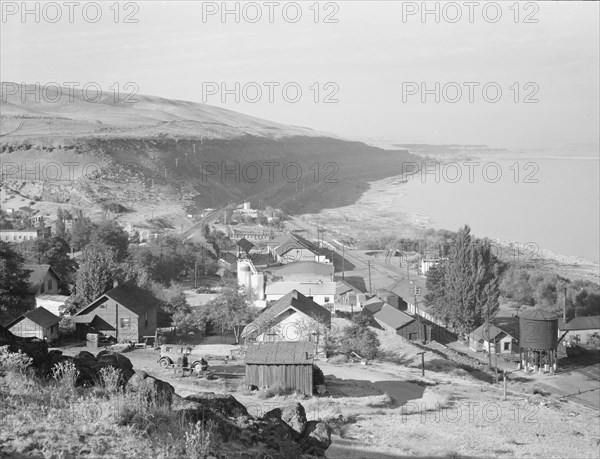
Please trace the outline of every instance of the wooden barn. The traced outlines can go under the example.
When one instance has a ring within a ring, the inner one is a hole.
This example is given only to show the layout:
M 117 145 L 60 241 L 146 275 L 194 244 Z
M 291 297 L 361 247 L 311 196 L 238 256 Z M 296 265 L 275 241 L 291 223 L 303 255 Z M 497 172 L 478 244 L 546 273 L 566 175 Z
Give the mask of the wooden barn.
M 129 284 L 124 284 L 110 290 L 93 301 L 86 307 L 75 314 L 71 319 L 75 324 L 78 336 L 82 338 L 88 333 L 99 333 L 113 337 L 119 342 L 125 341 L 142 342 L 145 337 L 154 336 L 156 331 L 159 302 L 154 296 L 137 286 Z
M 59 337 L 59 323 L 60 319 L 49 311 L 42 307 L 38 307 L 20 316 L 7 325 L 7 328 L 13 335 L 27 338 L 30 337 L 52 341 Z
M 248 347 L 245 360 L 246 366 L 246 384 L 255 386 L 259 388 L 282 388 L 288 390 L 298 391 L 303 394 L 313 396 L 313 365 L 315 350 L 315 344 L 310 342 L 290 342 L 280 341 L 255 344 Z

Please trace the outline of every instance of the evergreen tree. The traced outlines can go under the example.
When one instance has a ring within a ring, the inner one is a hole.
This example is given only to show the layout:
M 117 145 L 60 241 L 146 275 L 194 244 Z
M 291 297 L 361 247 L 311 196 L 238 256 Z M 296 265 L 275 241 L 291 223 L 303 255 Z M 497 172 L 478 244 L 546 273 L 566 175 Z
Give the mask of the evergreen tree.
M 13 248 L 10 244 L 0 240 L 0 323 L 6 323 L 23 313 L 29 309 L 30 303 L 27 299 L 28 291 L 28 279 L 30 271 L 24 269 L 23 264 L 24 260 Z
M 443 277 L 436 270 L 428 277 L 429 287 L 433 288 L 426 298 L 426 303 L 435 315 L 450 323 L 457 332 L 466 334 L 483 323 L 488 316 L 492 317 L 499 307 L 499 282 L 501 265 L 492 252 L 492 248 L 488 241 L 483 241 L 472 238 L 469 227 L 465 225 L 457 234 L 451 247 L 448 261 L 442 265 Z
M 115 280 L 120 280 L 121 275 L 114 251 L 110 248 L 102 244 L 95 242 L 90 244 L 84 248 L 76 278 L 75 294 L 73 297 L 73 303 L 77 306 L 84 306 L 111 289 Z

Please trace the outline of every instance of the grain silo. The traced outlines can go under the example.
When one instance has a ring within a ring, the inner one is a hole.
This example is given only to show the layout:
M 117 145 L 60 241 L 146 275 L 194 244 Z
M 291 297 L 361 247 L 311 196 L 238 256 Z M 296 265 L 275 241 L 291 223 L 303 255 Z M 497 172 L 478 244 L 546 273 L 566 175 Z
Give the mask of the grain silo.
M 535 371 L 543 372 L 544 368 L 548 369 L 552 372 L 556 370 L 557 366 L 558 324 L 558 319 L 557 315 L 543 310 L 535 309 L 522 313 L 519 317 L 519 343 L 521 364 L 525 372 L 532 370 Z

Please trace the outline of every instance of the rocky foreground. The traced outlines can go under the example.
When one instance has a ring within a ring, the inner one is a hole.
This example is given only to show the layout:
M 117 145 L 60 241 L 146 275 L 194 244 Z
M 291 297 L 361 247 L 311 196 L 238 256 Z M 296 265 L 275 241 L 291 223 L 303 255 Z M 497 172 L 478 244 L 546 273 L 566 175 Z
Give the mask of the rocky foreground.
M 183 426 L 190 425 L 210 426 L 211 431 L 218 436 L 218 451 L 206 451 L 206 457 L 241 458 L 261 458 L 266 457 L 284 459 L 323 457 L 331 442 L 331 428 L 323 422 L 307 420 L 305 409 L 300 403 L 286 406 L 285 410 L 273 409 L 261 417 L 252 417 L 243 405 L 231 395 L 204 392 L 191 395 L 184 398 L 176 394 L 172 385 L 149 375 L 143 371 L 135 371 L 130 360 L 121 353 L 102 350 L 96 355 L 84 350 L 74 357 L 66 357 L 59 351 L 48 351 L 47 344 L 43 341 L 20 338 L 13 335 L 4 328 L 0 328 L 0 346 L 8 345 L 11 352 L 21 351 L 32 358 L 32 365 L 39 379 L 48 378 L 55 364 L 71 362 L 77 370 L 76 387 L 93 387 L 101 384 L 101 369 L 108 367 L 120 370 L 122 392 L 129 394 L 140 394 L 178 420 Z M 136 410 L 119 416 L 118 425 L 137 427 Z M 146 426 L 145 431 L 140 431 L 141 436 L 146 435 L 153 430 Z

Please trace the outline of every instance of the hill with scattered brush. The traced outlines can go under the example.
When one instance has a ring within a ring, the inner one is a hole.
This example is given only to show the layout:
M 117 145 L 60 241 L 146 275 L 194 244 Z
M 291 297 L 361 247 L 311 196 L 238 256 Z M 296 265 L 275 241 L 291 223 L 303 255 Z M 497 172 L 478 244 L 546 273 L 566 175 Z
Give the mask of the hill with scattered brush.
M 283 125 L 203 104 L 138 95 L 135 103 L 113 100 L 113 94 L 106 94 L 97 102 L 86 101 L 76 89 L 71 100 L 66 88 L 56 102 L 48 101 L 57 94 L 40 97 L 38 101 L 22 87 L 14 94 L 14 86 L 3 84 L 0 132 L 2 137 L 1 158 L 5 166 L 3 181 L 10 190 L 32 200 L 94 207 L 102 201 L 125 203 L 134 212 L 148 201 L 171 203 L 183 212 L 196 213 L 205 208 L 216 208 L 233 202 L 252 201 L 280 208 L 291 214 L 314 212 L 355 202 L 368 187 L 368 182 L 402 173 L 403 163 L 422 160 L 405 149 L 386 150 L 301 127 Z

